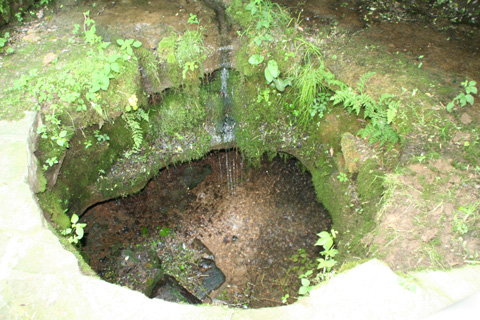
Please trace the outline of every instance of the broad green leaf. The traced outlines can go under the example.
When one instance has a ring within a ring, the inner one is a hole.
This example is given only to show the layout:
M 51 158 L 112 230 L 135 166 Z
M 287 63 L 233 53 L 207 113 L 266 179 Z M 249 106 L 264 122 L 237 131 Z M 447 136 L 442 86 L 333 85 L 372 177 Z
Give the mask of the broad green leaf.
M 465 96 L 466 100 L 466 101 L 472 105 L 474 104 L 474 99 L 472 95 L 469 94 Z
M 258 54 L 255 54 L 251 56 L 248 61 L 251 65 L 257 65 L 263 62 L 264 61 L 264 57 Z
M 273 37 L 269 34 L 265 34 L 264 36 L 264 40 L 269 41 L 269 42 L 273 41 Z
M 270 72 L 269 68 L 267 67 L 264 72 L 267 83 L 268 84 L 270 84 L 273 80 L 274 78 Z
M 111 69 L 111 67 L 109 63 L 108 63 L 104 65 L 104 70 L 105 74 L 109 75 L 108 74 L 110 73 Z
M 133 47 L 138 48 L 143 45 L 142 44 L 140 41 L 135 41 L 132 45 Z
M 76 234 L 78 239 L 80 239 L 84 236 L 84 232 L 83 228 L 76 228 Z
M 311 288 L 309 287 L 303 287 L 303 286 L 299 288 L 299 294 L 301 295 L 305 295 L 309 292 Z
M 111 68 L 114 72 L 119 73 L 120 71 L 120 65 L 117 63 L 115 62 L 111 64 Z
M 73 214 L 71 218 L 71 223 L 73 224 L 77 223 L 79 219 L 78 215 L 74 214 Z
M 277 78 L 279 75 L 279 71 L 277 62 L 274 60 L 269 60 L 268 63 L 267 67 L 269 70 L 269 71 L 273 78 Z
M 112 55 L 111 55 L 107 57 L 107 62 L 112 63 L 116 61 L 120 56 L 116 54 Z
M 126 51 L 128 55 L 132 56 L 133 55 L 133 51 L 131 47 L 127 47 L 127 50 Z
M 284 80 L 280 78 L 276 79 L 274 79 L 275 85 L 278 91 L 283 92 L 285 90 L 286 84 Z
M 454 102 L 451 102 L 447 104 L 447 108 L 446 106 L 448 112 L 451 112 L 454 107 Z
M 62 130 L 59 135 L 59 137 L 65 137 L 67 135 L 67 131 L 66 130 Z
M 105 91 L 107 91 L 109 86 L 109 79 L 107 78 L 104 79 L 103 78 L 100 84 L 100 88 Z
M 119 44 L 121 46 L 123 46 L 124 42 L 124 40 L 120 39 L 117 40 L 117 44 Z
M 321 238 L 314 244 L 317 246 L 322 246 L 326 249 L 329 249 L 333 244 L 333 240 L 329 237 L 324 237 L 326 238 Z
M 302 278 L 301 281 L 302 286 L 308 286 L 310 285 L 310 281 L 307 279 L 306 278 Z

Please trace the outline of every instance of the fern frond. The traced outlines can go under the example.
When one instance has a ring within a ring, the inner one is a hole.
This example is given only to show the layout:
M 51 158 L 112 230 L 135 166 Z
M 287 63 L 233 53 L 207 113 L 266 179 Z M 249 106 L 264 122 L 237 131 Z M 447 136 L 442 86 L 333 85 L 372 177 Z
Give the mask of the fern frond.
M 122 116 L 126 123 L 128 129 L 130 130 L 134 144 L 133 143 L 132 153 L 136 153 L 140 151 L 141 144 L 143 143 L 143 131 L 139 123 L 136 118 L 136 114 L 137 112 L 133 113 L 124 113 Z M 143 109 L 139 109 L 137 110 L 141 110 Z
M 149 114 L 142 109 L 140 108 L 136 110 L 134 114 L 135 118 L 140 121 L 143 120 L 147 122 L 149 122 Z
M 375 74 L 375 72 L 368 72 L 366 73 L 360 77 L 358 84 L 357 82 L 357 87 L 360 92 L 363 93 L 365 86 L 365 85 L 369 78 Z

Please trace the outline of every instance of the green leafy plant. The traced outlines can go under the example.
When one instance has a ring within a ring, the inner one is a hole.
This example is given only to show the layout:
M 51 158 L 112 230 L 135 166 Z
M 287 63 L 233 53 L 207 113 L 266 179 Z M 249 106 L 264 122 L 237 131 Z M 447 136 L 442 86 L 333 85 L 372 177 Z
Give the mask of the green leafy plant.
M 62 235 L 66 236 L 68 241 L 73 244 L 78 244 L 79 240 L 83 239 L 84 233 L 84 229 L 86 225 L 86 223 L 78 223 L 79 219 L 78 215 L 74 214 L 71 217 L 71 226 L 68 228 L 62 231 Z
M 164 227 L 158 226 L 157 228 L 159 231 L 159 236 L 163 237 L 167 237 L 170 233 L 171 231 L 168 227 Z
M 169 37 L 164 37 L 160 42 L 157 49 L 161 59 L 174 67 L 175 73 L 178 67 L 179 68 L 183 79 L 187 79 L 190 73 L 194 74 L 193 71 L 200 68 L 203 64 L 203 62 L 206 58 L 207 49 L 204 44 L 203 39 L 203 28 L 199 27 L 195 30 L 187 30 L 181 37 L 174 32 L 172 32 Z
M 459 235 L 464 235 L 475 228 L 475 226 L 478 220 L 477 219 L 478 209 L 480 205 L 479 200 L 473 204 L 467 207 L 460 206 L 458 210 L 454 212 L 452 224 L 452 228 L 455 233 Z
M 116 44 L 120 45 L 121 49 L 124 53 L 123 58 L 124 60 L 128 60 L 132 57 L 134 60 L 138 60 L 137 59 L 133 52 L 133 48 L 138 48 L 142 46 L 142 44 L 140 41 L 132 39 L 128 39 L 124 40 L 122 39 L 118 39 Z
M 394 144 L 399 141 L 399 137 L 397 133 L 391 126 L 396 116 L 400 105 L 398 101 L 394 100 L 394 96 L 390 94 L 383 94 L 378 101 L 365 92 L 365 82 L 375 73 L 367 73 L 359 79 L 356 90 L 346 87 L 337 90 L 331 99 L 334 104 L 342 103 L 349 113 L 354 112 L 357 116 L 363 110 L 363 118 L 369 120 L 367 126 L 359 131 L 360 136 L 364 138 L 369 136 L 369 142 L 374 143 L 379 141 L 381 145 L 388 142 Z
M 14 49 L 10 47 L 4 48 L 7 46 L 10 36 L 9 32 L 7 32 L 2 36 L 4 37 L 0 37 L 0 53 L 1 53 L 5 52 L 7 55 L 13 53 L 14 51 Z
M 198 66 L 196 62 L 193 62 L 187 61 L 184 65 L 182 73 L 182 78 L 185 79 L 186 79 L 186 75 L 188 71 L 195 71 L 193 70 L 198 69 Z
M 197 16 L 197 15 L 190 13 L 189 18 L 187 22 L 187 23 L 192 24 L 199 24 L 199 20 Z
M 334 239 L 336 238 L 337 232 L 333 228 L 331 232 L 323 231 L 317 234 L 319 238 L 314 245 L 323 247 L 323 251 L 321 253 L 323 257 L 317 259 L 318 264 L 316 269 L 321 270 L 315 274 L 314 269 L 310 269 L 303 274 L 299 276 L 301 282 L 301 286 L 299 289 L 299 294 L 304 295 L 308 294 L 314 287 L 317 284 L 321 281 L 327 280 L 332 277 L 334 273 L 332 270 L 336 263 L 335 257 L 338 253 L 338 250 L 334 248 Z
M 292 84 L 291 80 L 287 78 L 288 79 L 283 79 L 278 76 L 280 76 L 280 72 L 278 68 L 278 65 L 276 61 L 272 59 L 268 61 L 267 66 L 265 69 L 264 73 L 267 84 L 274 83 L 277 90 L 281 92 L 283 92 L 287 86 L 291 86 Z
M 53 158 L 48 158 L 45 162 L 47 163 L 43 165 L 43 169 L 44 171 L 48 170 L 48 169 L 56 164 L 60 163 L 59 162 L 57 158 L 58 157 L 51 157 Z
M 142 144 L 144 140 L 143 134 L 143 130 L 140 124 L 140 121 L 144 121 L 149 122 L 149 118 L 148 114 L 142 109 L 137 108 L 135 104 L 133 107 L 135 111 L 133 112 L 129 112 L 130 110 L 123 114 L 122 117 L 126 123 L 126 127 L 131 131 L 133 142 L 133 146 L 131 150 L 127 152 L 125 156 L 129 158 L 131 154 L 139 152 Z
M 313 63 L 309 62 L 299 68 L 296 68 L 292 70 L 293 87 L 297 93 L 294 102 L 293 114 L 297 117 L 300 124 L 305 128 L 315 116 L 323 117 L 323 113 L 327 110 L 327 105 L 329 102 L 331 95 L 328 87 L 334 79 L 333 74 L 328 71 L 322 61 L 319 66 L 315 67 Z
M 338 178 L 340 182 L 347 182 L 348 180 L 348 176 L 344 173 L 342 172 L 341 171 L 337 177 Z
M 453 99 L 447 106 L 447 111 L 450 112 L 452 111 L 456 104 L 460 105 L 462 107 L 466 106 L 468 102 L 471 105 L 475 104 L 474 103 L 474 99 L 473 95 L 477 94 L 478 91 L 476 85 L 476 81 L 471 81 L 465 80 L 465 81 L 461 83 L 464 88 L 464 92 L 462 92 Z
M 106 142 L 110 140 L 110 137 L 106 134 L 101 134 L 99 129 L 94 131 L 94 136 L 97 140 L 97 143 L 101 143 Z
M 334 240 L 338 232 L 332 229 L 330 233 L 326 231 L 322 231 L 322 232 L 316 235 L 320 236 L 315 245 L 323 247 L 324 250 L 320 253 L 325 257 L 317 259 L 319 263 L 317 268 L 322 270 L 322 278 L 328 278 L 331 274 L 327 275 L 325 274 L 331 272 L 333 267 L 337 263 L 333 258 L 338 254 L 338 250 L 334 248 Z

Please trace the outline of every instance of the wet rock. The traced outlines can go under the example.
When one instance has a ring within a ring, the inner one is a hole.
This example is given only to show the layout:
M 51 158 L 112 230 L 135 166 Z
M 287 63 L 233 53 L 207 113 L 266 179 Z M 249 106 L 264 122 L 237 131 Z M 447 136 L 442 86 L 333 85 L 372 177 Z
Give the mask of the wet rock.
M 185 185 L 188 189 L 193 189 L 205 179 L 205 177 L 212 173 L 212 169 L 210 165 L 204 165 L 202 166 L 197 166 L 186 168 L 184 172 L 183 181 Z
M 204 272 L 205 272 L 211 269 L 215 266 L 215 262 L 212 260 L 208 259 L 204 259 L 202 258 L 198 263 L 198 265 L 201 271 Z
M 195 238 L 192 242 L 190 246 L 195 251 L 195 255 L 196 255 L 195 259 L 206 259 L 213 260 L 215 259 L 213 253 L 197 238 Z
M 218 268 L 212 260 L 202 259 L 203 260 L 202 264 L 208 266 L 208 268 L 204 274 L 204 279 L 202 283 L 202 286 L 197 288 L 194 293 L 196 297 L 198 297 L 201 301 L 205 301 L 210 293 L 214 290 L 218 288 L 223 284 L 225 280 L 225 276 L 222 271 Z
M 153 289 L 163 277 L 163 271 L 161 268 L 161 263 L 156 253 L 152 250 L 141 246 L 137 248 L 131 248 L 122 250 L 120 255 L 117 260 L 116 282 L 130 288 L 144 293 L 149 297 Z
M 152 297 L 156 299 L 162 299 L 166 301 L 175 302 L 179 303 L 180 302 L 192 304 L 200 304 L 201 302 L 198 298 L 193 295 L 187 290 L 181 286 L 175 278 L 168 275 L 165 275 L 159 282 L 156 287 L 153 291 Z
M 191 247 L 194 249 L 194 255 L 200 260 L 197 260 L 197 266 L 199 270 L 201 278 L 203 279 L 200 286 L 195 289 L 194 293 L 197 298 L 204 302 L 209 298 L 208 295 L 214 290 L 218 288 L 223 284 L 225 280 L 225 276 L 221 270 L 217 267 L 214 261 L 214 256 L 212 252 L 197 238 L 192 241 Z

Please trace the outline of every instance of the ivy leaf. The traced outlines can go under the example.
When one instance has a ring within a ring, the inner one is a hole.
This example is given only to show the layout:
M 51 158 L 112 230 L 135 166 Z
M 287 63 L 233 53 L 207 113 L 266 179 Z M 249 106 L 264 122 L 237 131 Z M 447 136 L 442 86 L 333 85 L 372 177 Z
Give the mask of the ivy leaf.
M 267 83 L 268 84 L 270 84 L 273 80 L 274 78 L 270 72 L 269 68 L 267 67 L 264 72 Z
M 258 54 L 255 54 L 251 56 L 248 61 L 251 65 L 258 65 L 264 61 L 264 57 Z
M 272 76 L 274 77 L 272 78 L 277 78 L 279 75 L 279 71 L 277 62 L 274 60 L 269 60 L 268 63 L 267 68 Z
M 278 91 L 283 92 L 287 86 L 291 85 L 291 80 L 289 79 L 284 80 L 286 79 L 277 78 L 279 79 L 274 79 L 275 84 Z

